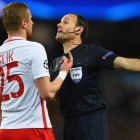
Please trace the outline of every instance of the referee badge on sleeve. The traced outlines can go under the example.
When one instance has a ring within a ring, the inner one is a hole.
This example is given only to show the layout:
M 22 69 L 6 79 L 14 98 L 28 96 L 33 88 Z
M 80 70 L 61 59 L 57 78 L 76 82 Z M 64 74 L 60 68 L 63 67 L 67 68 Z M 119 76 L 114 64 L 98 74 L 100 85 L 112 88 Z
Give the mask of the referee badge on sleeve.
M 76 67 L 78 68 L 71 68 L 70 71 L 70 75 L 72 80 L 76 83 L 77 83 L 81 80 L 82 76 L 82 68 L 80 67 Z

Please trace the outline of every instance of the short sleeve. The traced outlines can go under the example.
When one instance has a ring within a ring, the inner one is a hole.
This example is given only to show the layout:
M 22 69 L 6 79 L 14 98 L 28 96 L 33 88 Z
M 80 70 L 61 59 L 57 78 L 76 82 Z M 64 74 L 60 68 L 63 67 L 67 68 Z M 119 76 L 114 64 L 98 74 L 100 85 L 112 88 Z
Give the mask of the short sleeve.
M 36 79 L 46 76 L 50 77 L 48 63 L 47 53 L 46 52 L 44 46 L 40 45 L 42 44 L 36 43 L 35 44 L 35 45 L 33 49 L 32 48 L 32 52 L 30 52 L 31 63 L 32 71 L 34 78 L 35 79 Z
M 115 59 L 115 58 L 118 56 L 114 54 L 114 52 L 108 50 L 96 44 L 92 44 L 90 51 L 90 57 L 89 62 L 90 60 L 90 65 L 94 67 L 98 67 L 102 68 L 111 69 L 113 65 L 113 63 Z

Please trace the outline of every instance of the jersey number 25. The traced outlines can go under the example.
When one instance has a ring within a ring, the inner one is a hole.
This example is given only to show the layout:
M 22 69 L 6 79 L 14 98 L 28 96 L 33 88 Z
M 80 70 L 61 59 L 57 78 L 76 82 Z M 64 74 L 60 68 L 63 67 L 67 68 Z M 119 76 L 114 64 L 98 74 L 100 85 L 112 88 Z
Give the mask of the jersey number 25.
M 17 67 L 18 67 L 18 62 L 11 62 L 13 63 L 6 64 L 7 70 L 6 76 L 8 80 L 9 83 L 13 81 L 17 81 L 19 85 L 19 91 L 15 92 L 8 93 L 4 95 L 1 94 L 3 94 L 4 86 L 4 80 L 5 74 L 3 68 L 0 67 L 1 82 L 0 89 L 1 101 L 5 101 L 10 100 L 10 95 L 9 95 L 10 93 L 12 98 L 17 98 L 21 96 L 23 94 L 24 90 L 24 85 L 22 80 L 20 76 L 16 75 L 14 75 L 10 76 L 10 69 Z

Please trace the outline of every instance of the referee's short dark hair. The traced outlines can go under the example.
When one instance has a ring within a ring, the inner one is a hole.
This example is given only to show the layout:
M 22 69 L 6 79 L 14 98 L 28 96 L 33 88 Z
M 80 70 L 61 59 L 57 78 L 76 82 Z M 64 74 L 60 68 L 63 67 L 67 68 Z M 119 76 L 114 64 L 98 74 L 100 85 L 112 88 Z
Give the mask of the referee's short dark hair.
M 88 23 L 85 18 L 80 15 L 76 14 L 73 14 L 77 16 L 77 21 L 76 26 L 83 26 L 84 28 L 83 33 L 82 31 L 81 38 L 83 42 L 86 38 L 88 33 L 89 28 Z

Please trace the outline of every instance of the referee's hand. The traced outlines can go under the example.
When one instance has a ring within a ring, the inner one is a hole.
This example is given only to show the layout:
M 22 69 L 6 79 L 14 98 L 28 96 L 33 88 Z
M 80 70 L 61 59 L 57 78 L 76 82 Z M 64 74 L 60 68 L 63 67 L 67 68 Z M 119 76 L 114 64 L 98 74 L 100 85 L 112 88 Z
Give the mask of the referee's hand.
M 64 56 L 60 62 L 61 66 L 61 70 L 60 68 L 61 71 L 66 71 L 68 73 L 70 69 L 73 65 L 73 57 L 71 53 L 69 52 L 68 51 L 69 59 Z

